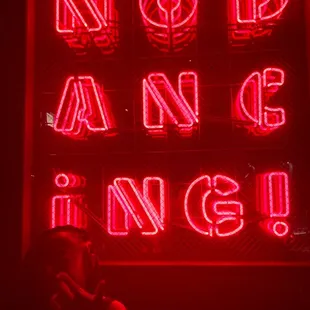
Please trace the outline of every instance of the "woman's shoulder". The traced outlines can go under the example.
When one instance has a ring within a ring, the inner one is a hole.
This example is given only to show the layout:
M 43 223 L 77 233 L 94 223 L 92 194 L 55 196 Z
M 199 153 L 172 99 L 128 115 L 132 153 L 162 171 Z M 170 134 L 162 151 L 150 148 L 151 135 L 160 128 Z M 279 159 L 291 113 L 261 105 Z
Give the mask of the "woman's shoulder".
M 111 310 L 126 310 L 125 306 L 120 302 L 115 300 L 110 303 L 112 304 L 110 304 L 108 309 Z

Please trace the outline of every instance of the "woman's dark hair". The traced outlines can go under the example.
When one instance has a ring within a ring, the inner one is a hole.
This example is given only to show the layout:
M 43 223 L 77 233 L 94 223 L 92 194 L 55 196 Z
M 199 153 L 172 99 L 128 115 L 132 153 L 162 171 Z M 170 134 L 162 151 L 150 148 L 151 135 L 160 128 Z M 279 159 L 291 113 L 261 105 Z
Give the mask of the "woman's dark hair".
M 48 309 L 49 297 L 49 292 L 55 289 L 56 281 L 47 281 L 46 276 L 46 268 L 51 265 L 56 272 L 66 271 L 66 255 L 73 246 L 87 244 L 90 240 L 86 231 L 72 226 L 62 226 L 44 232 L 37 241 L 30 249 L 26 255 L 22 265 L 20 284 L 18 290 L 18 299 L 23 308 L 28 306 L 32 309 Z M 91 254 L 87 252 L 85 255 L 85 264 L 90 264 L 90 256 Z M 93 277 L 90 273 L 88 276 L 93 282 Z

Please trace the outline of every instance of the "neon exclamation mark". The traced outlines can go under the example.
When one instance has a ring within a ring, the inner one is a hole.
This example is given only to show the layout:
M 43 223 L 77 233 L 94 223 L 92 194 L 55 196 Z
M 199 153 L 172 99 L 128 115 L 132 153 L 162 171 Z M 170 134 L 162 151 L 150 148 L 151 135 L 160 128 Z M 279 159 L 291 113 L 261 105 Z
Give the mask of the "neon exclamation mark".
M 267 173 L 259 176 L 259 187 L 258 185 L 259 191 L 258 195 L 259 203 L 259 207 L 261 212 L 266 218 L 263 223 L 264 228 L 271 234 L 278 237 L 283 237 L 288 235 L 290 228 L 287 219 L 290 214 L 290 203 L 289 182 L 289 178 L 287 173 L 283 172 L 273 172 L 271 173 Z

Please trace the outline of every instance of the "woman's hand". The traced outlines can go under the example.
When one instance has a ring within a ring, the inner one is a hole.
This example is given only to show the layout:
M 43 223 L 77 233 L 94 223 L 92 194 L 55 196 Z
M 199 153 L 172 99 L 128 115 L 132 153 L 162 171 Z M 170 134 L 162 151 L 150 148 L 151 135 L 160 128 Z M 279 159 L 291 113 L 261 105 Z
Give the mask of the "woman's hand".
M 105 282 L 103 281 L 99 283 L 96 290 L 94 294 L 89 293 L 78 285 L 68 274 L 64 273 L 60 273 L 57 277 L 58 282 L 59 286 L 59 291 L 51 299 L 51 306 L 53 310 L 101 310 L 105 309 L 112 310 L 126 310 L 123 304 L 117 301 L 112 301 L 104 296 Z

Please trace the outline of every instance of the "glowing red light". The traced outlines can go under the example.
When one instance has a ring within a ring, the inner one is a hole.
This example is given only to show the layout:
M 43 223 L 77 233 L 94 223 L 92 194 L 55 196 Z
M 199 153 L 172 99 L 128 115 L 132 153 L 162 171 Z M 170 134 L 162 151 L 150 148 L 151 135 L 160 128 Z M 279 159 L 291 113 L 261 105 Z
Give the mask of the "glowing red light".
M 290 213 L 290 209 L 289 178 L 287 173 L 283 172 L 271 172 L 273 173 L 268 173 L 258 176 L 259 199 L 259 203 L 260 209 L 264 216 L 269 217 L 263 223 L 265 229 L 270 233 L 278 237 L 282 237 L 286 236 L 289 232 L 289 225 L 286 220 Z
M 115 179 L 113 185 L 108 186 L 108 205 L 107 220 L 108 232 L 110 235 L 121 236 L 126 236 L 134 225 L 140 230 L 142 235 L 154 235 L 165 229 L 165 210 L 166 206 L 165 187 L 165 182 L 161 178 L 153 177 L 144 178 L 143 184 L 143 188 L 141 191 L 134 180 L 127 178 L 119 178 Z
M 83 187 L 85 182 L 85 181 L 82 177 L 72 174 L 59 173 L 55 178 L 55 185 L 59 188 L 70 188 Z
M 117 24 L 118 20 L 118 14 L 115 8 L 114 0 L 56 0 L 56 29 L 58 33 L 62 35 L 70 47 L 78 50 L 80 49 L 84 49 L 93 43 L 102 50 L 103 54 L 108 54 L 114 52 L 118 44 L 118 28 Z
M 238 201 L 230 199 L 224 199 L 222 198 L 237 194 L 239 190 L 239 184 L 235 181 L 227 176 L 217 175 L 212 178 L 206 175 L 196 179 L 189 187 L 186 193 L 185 200 L 185 215 L 191 227 L 196 231 L 201 234 L 212 237 L 228 237 L 236 234 L 244 228 L 243 209 L 243 204 Z
M 143 235 L 155 235 L 165 230 L 167 200 L 166 183 L 161 177 L 146 177 L 143 181 L 141 188 L 137 182 L 129 178 L 116 178 L 112 185 L 108 185 L 107 196 L 107 206 L 106 221 L 108 234 L 115 236 L 127 236 L 135 227 Z M 209 237 L 227 237 L 234 236 L 242 230 L 245 226 L 243 205 L 239 200 L 237 196 L 240 190 L 238 182 L 224 175 L 216 175 L 212 178 L 208 175 L 203 175 L 192 182 L 186 191 L 184 203 L 185 216 L 189 224 L 196 232 Z M 279 238 L 288 235 L 290 229 L 287 219 L 290 214 L 289 177 L 286 172 L 271 172 L 257 176 L 258 207 L 260 212 L 264 217 L 262 225 L 267 232 Z M 66 225 L 73 225 L 84 228 L 87 223 L 87 213 L 84 197 L 78 189 L 84 188 L 85 182 L 78 180 L 83 178 L 73 174 L 60 173 L 55 178 L 55 184 L 64 194 L 52 197 L 51 212 L 51 227 Z
M 87 218 L 83 211 L 79 208 L 79 204 L 85 206 L 84 199 L 83 195 L 75 194 L 69 194 L 66 192 L 72 188 L 80 188 L 84 187 L 85 183 L 84 178 L 74 174 L 70 173 L 60 173 L 56 175 L 54 182 L 56 186 L 67 193 L 63 195 L 57 195 L 53 196 L 51 204 L 51 218 L 50 227 L 54 228 L 58 226 L 72 225 L 81 228 L 85 228 L 87 224 Z
M 270 99 L 279 89 L 285 83 L 285 74 L 283 70 L 276 68 L 268 68 L 263 71 L 263 75 L 259 72 L 254 72 L 246 79 L 241 88 L 237 98 L 233 112 L 238 120 L 240 120 L 249 131 L 256 135 L 267 135 L 285 124 L 286 118 L 285 110 L 282 108 L 272 108 L 266 105 Z
M 172 125 L 176 127 L 180 134 L 186 135 L 190 135 L 197 126 L 199 121 L 198 84 L 198 78 L 196 72 L 183 72 L 179 75 L 178 82 L 178 93 L 176 92 L 165 74 L 161 73 L 153 73 L 143 80 L 143 117 L 144 125 L 150 134 L 163 134 L 167 131 L 167 126 Z
M 108 101 L 103 92 L 91 76 L 80 76 L 78 77 L 72 77 L 68 78 L 62 96 L 55 119 L 54 130 L 72 138 L 83 138 L 91 132 L 95 133 L 99 132 L 107 134 L 111 134 L 111 132 L 114 127 L 109 105 Z
M 280 19 L 290 0 L 230 0 L 230 6 L 229 13 L 230 21 L 232 28 L 232 40 L 244 40 L 251 39 L 255 37 L 269 35 L 272 33 L 272 27 L 269 26 L 279 19 Z
M 53 228 L 60 226 L 72 225 L 81 228 L 85 228 L 87 225 L 87 218 L 83 211 L 78 207 L 80 204 L 84 204 L 82 196 L 76 195 L 57 195 L 52 198 L 51 217 L 51 222 L 50 227 Z
M 165 52 L 177 52 L 188 46 L 190 42 L 196 38 L 198 6 L 198 0 L 139 0 L 139 4 L 142 17 L 148 39 L 152 45 Z
M 58 174 L 55 179 L 55 183 L 57 187 L 62 188 L 64 188 L 69 187 L 70 183 L 70 179 L 68 175 L 66 174 Z

